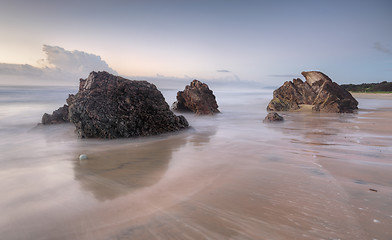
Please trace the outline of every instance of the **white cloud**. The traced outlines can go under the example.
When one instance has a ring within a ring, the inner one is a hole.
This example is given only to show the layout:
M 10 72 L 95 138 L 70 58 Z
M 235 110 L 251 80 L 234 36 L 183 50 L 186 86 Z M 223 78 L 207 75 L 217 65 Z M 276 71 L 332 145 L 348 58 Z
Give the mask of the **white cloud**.
M 63 71 L 74 73 L 81 73 L 85 75 L 93 71 L 106 71 L 117 75 L 117 72 L 110 68 L 108 64 L 99 56 L 81 51 L 76 50 L 72 51 L 64 50 L 66 49 L 56 46 L 43 45 L 43 50 L 46 54 L 46 59 L 42 62 L 47 62 L 47 67 L 53 67 L 61 69 Z
M 26 64 L 16 64 L 0 63 L 0 84 L 6 84 L 10 85 L 17 84 L 40 85 L 77 85 L 79 78 L 86 78 L 91 71 L 106 71 L 118 75 L 118 73 L 109 66 L 100 56 L 76 50 L 72 51 L 69 51 L 57 46 L 44 45 L 43 50 L 47 57 L 38 61 L 40 67 L 36 67 Z

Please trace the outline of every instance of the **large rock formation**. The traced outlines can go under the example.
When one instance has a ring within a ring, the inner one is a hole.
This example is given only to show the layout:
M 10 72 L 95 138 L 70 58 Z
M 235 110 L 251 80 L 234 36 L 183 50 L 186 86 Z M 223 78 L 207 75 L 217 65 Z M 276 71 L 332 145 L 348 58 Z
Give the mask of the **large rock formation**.
M 357 108 L 358 103 L 354 97 L 349 92 L 342 88 L 323 73 L 315 71 L 311 71 L 309 72 L 302 72 L 302 74 L 306 80 L 305 82 L 298 78 L 293 80 L 292 82 L 287 81 L 279 88 L 274 91 L 273 98 L 270 102 L 267 108 L 268 111 L 283 111 L 296 110 L 300 109 L 302 105 L 312 105 L 312 111 L 321 112 L 339 112 L 337 113 L 352 112 Z
M 52 114 L 45 113 L 42 117 L 42 124 L 52 124 L 65 123 L 69 122 L 68 111 L 68 105 L 65 105 L 54 111 L 53 112 Z
M 154 135 L 167 132 L 179 130 L 188 126 L 187 120 L 182 116 L 177 116 L 173 114 L 160 91 L 154 85 L 144 81 L 133 81 L 125 79 L 121 77 L 112 75 L 106 72 L 91 72 L 87 79 L 80 79 L 79 92 L 75 95 L 70 95 L 67 100 L 68 108 L 68 118 L 76 127 L 78 135 L 82 138 L 115 138 Z
M 186 111 L 191 111 L 197 114 L 210 114 L 219 113 L 218 107 L 213 91 L 209 89 L 208 85 L 197 80 L 193 80 L 190 85 L 186 86 L 184 91 L 177 92 L 177 101 L 172 104 L 173 110 Z

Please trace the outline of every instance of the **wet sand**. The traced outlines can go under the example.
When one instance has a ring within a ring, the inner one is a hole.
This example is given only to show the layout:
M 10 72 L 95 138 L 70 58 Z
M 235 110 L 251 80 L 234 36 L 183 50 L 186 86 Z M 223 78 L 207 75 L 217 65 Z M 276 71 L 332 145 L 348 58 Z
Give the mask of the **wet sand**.
M 222 114 L 204 117 L 186 115 L 193 128 L 182 132 L 155 137 L 115 141 L 74 141 L 71 129 L 53 127 L 49 130 L 37 129 L 32 133 L 43 137 L 42 142 L 36 142 L 43 152 L 35 150 L 19 157 L 30 156 L 30 162 L 16 166 L 12 163 L 4 164 L 0 174 L 0 189 L 7 194 L 0 199 L 0 208 L 3 213 L 0 219 L 0 235 L 7 239 L 380 239 L 392 239 L 392 129 L 389 125 L 392 114 L 392 109 L 383 105 L 379 108 L 363 109 L 353 114 L 318 114 L 306 112 L 281 113 L 286 118 L 283 123 L 262 124 L 265 112 L 254 113 L 255 106 L 266 104 L 260 100 L 245 109 L 238 106 L 221 106 Z M 76 158 L 82 153 L 87 153 L 89 159 L 81 162 Z

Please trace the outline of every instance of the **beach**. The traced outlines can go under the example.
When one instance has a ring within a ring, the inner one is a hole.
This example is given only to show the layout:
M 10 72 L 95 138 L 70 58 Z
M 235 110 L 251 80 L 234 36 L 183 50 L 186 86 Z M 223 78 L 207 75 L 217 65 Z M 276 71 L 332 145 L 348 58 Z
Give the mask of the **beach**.
M 191 127 L 187 130 L 151 137 L 111 140 L 78 139 L 71 124 L 44 126 L 36 126 L 41 112 L 54 110 L 53 105 L 61 106 L 63 100 L 57 98 L 49 104 L 38 103 L 29 108 L 29 115 L 16 123 L 11 119 L 20 119 L 27 111 L 23 108 L 30 99 L 0 104 L 2 129 L 0 169 L 0 212 L 0 236 L 4 239 L 379 239 L 392 239 L 392 128 L 389 123 L 392 116 L 392 95 L 366 94 L 354 94 L 359 103 L 359 110 L 351 114 L 342 114 L 299 112 L 281 112 L 286 121 L 279 123 L 263 123 L 268 102 L 272 96 L 272 90 L 219 90 L 215 92 L 221 113 L 211 116 L 199 116 L 188 113 L 184 114 Z M 175 90 L 162 91 L 170 105 L 175 99 Z M 87 154 L 88 160 L 79 160 L 79 154 Z M 14 112 L 7 108 L 14 104 Z M 17 112 L 19 106 L 23 111 Z

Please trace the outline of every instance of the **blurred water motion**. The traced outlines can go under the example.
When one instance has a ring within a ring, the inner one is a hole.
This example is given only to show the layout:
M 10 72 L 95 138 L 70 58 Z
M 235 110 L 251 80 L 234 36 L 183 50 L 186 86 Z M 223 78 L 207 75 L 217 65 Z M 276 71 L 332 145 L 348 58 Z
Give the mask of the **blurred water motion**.
M 192 125 L 190 129 L 173 134 L 143 138 L 112 140 L 77 139 L 73 125 L 35 126 L 44 112 L 49 112 L 64 104 L 64 98 L 47 94 L 42 89 L 36 102 L 37 92 L 24 91 L 24 97 L 0 97 L 0 131 L 2 135 L 0 142 L 0 211 L 0 236 L 5 239 L 317 239 L 389 239 L 391 235 L 392 215 L 392 163 L 391 130 L 387 126 L 391 115 L 390 100 L 359 99 L 361 109 L 355 114 L 282 113 L 286 120 L 278 124 L 264 124 L 265 107 L 272 96 L 272 91 L 215 91 L 222 114 L 211 116 L 184 115 Z M 162 91 L 169 103 L 175 96 L 175 91 Z M 88 154 L 88 160 L 78 161 L 81 153 Z

